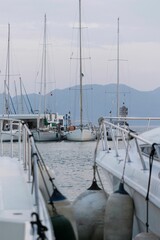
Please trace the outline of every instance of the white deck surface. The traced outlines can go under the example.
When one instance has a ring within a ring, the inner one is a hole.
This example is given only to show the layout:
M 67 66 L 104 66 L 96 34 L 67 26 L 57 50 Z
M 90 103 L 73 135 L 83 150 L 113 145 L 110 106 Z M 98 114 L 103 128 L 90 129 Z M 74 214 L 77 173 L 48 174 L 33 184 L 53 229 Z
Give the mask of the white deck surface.
M 35 240 L 40 238 L 43 230 L 47 230 L 40 227 L 44 226 L 49 230 L 44 232 L 48 240 L 55 240 L 53 228 L 50 220 L 50 216 L 45 202 L 40 191 L 38 183 L 38 166 L 37 162 L 38 158 L 38 154 L 32 158 L 32 152 L 35 151 L 35 143 L 30 131 L 26 125 L 17 120 L 15 123 L 18 127 L 18 132 L 25 134 L 21 142 L 13 144 L 11 140 L 9 143 L 4 143 L 0 141 L 2 143 L 1 148 L 5 154 L 13 153 L 16 157 L 12 158 L 8 156 L 0 156 L 0 240 Z M 12 127 L 15 120 L 11 119 L 6 119 L 2 118 L 4 119 L 0 119 L 0 126 L 3 126 L 4 121 L 7 121 L 8 125 Z M 36 175 L 36 181 L 33 182 L 31 171 L 31 165 L 34 160 L 34 171 Z M 23 162 L 18 160 L 20 155 L 26 163 L 27 168 L 25 171 L 24 167 Z M 28 140 L 30 136 L 31 141 Z M 33 216 L 32 213 L 36 213 Z M 40 220 L 41 224 L 38 224 Z
M 14 221 L 30 221 L 31 217 L 31 213 L 33 210 L 33 201 L 31 193 L 30 195 L 31 189 L 31 183 L 28 183 L 26 179 L 25 180 L 25 176 L 22 164 L 20 164 L 16 158 L 2 157 L 0 157 L 0 221 L 7 220 Z M 22 175 L 24 175 L 24 178 L 22 178 Z

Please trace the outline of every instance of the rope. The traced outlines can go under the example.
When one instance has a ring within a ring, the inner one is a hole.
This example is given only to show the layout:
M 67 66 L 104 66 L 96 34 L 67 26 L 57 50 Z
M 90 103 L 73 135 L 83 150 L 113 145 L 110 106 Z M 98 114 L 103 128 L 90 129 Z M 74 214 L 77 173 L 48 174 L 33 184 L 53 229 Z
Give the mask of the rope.
M 123 184 L 124 182 L 124 177 L 126 165 L 129 151 L 129 137 L 128 139 L 127 143 L 128 141 L 127 145 L 126 154 L 124 163 L 122 176 L 121 181 Z
M 49 190 L 47 186 L 46 179 L 45 181 L 44 175 L 42 169 L 44 168 L 49 178 L 50 183 L 51 182 L 53 189 L 54 191 L 56 187 L 53 182 L 53 179 L 49 173 L 49 172 L 43 159 L 38 149 L 36 143 L 35 145 L 38 155 L 37 156 L 37 163 L 41 176 L 47 192 L 49 199 L 49 203 L 52 207 L 52 209 L 53 213 L 57 213 L 56 208 L 54 206 L 53 201 L 50 201 L 50 200 L 52 196 L 51 194 L 50 196 Z
M 94 153 L 94 157 L 93 172 L 93 183 L 94 181 L 97 182 L 96 179 L 96 172 L 98 177 L 98 178 L 100 182 L 102 188 L 107 198 L 107 193 L 105 191 L 101 178 L 99 173 L 97 163 L 96 165 L 96 160 L 97 152 L 100 141 L 100 135 L 99 133 L 98 138 L 96 143 L 96 147 Z
M 37 163 L 39 168 L 42 179 L 46 189 L 49 199 L 49 203 L 52 207 L 52 211 L 55 213 L 57 213 L 56 208 L 55 208 L 53 203 L 51 200 L 50 202 L 51 196 L 49 192 L 49 189 L 48 189 L 46 181 L 43 174 L 41 166 L 42 166 L 40 161 L 41 160 L 37 159 Z
M 152 146 L 149 158 L 149 174 L 148 185 L 146 199 L 147 204 L 146 207 L 146 230 L 148 233 L 149 225 L 148 221 L 149 219 L 149 195 L 150 187 L 151 179 L 152 169 L 153 163 L 155 152 L 156 148 L 155 150 L 155 145 L 158 145 L 155 143 L 153 143 Z
M 53 179 L 55 178 L 52 178 L 47 168 L 42 156 L 41 155 L 37 147 L 37 145 L 35 145 L 37 151 L 40 158 L 41 162 L 42 163 L 45 170 L 49 178 L 49 180 L 52 184 L 53 188 L 55 188 L 56 187 L 53 182 Z
M 105 194 L 106 198 L 108 198 L 108 194 L 106 192 L 104 188 L 104 186 L 101 179 L 98 169 L 98 167 L 96 167 L 97 174 L 102 188 Z

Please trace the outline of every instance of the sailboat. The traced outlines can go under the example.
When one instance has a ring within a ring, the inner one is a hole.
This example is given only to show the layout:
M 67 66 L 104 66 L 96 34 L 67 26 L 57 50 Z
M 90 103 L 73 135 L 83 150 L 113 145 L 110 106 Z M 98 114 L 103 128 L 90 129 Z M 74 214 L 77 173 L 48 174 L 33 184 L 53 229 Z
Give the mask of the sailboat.
M 46 26 L 47 18 L 46 20 L 46 15 L 45 13 L 44 20 L 44 31 L 43 44 L 42 63 L 42 69 L 41 73 L 42 85 L 40 93 L 42 99 L 42 89 L 43 87 L 44 98 L 43 96 L 44 102 L 44 112 L 43 116 L 40 114 L 42 106 L 42 101 L 40 98 L 39 107 L 39 115 L 37 119 L 37 125 L 36 129 L 33 129 L 31 130 L 33 134 L 35 141 L 58 141 L 61 139 L 60 128 L 59 122 L 58 122 L 56 116 L 55 118 L 55 114 L 49 113 L 47 112 L 46 103 L 46 88 L 47 82 L 46 63 L 46 44 L 47 46 L 46 39 Z
M 10 24 L 8 24 L 8 36 L 7 51 L 6 68 L 4 84 L 4 93 L 3 102 L 4 100 L 3 107 L 3 117 L 5 117 L 5 115 L 8 119 L 10 116 L 11 111 L 10 104 L 10 67 Z M 11 121 L 10 124 L 5 118 L 1 127 L 2 142 L 14 141 L 18 141 L 19 131 L 18 133 L 18 128 L 17 124 L 13 124 L 14 122 L 13 123 L 12 121 L 13 126 L 10 125 Z M 12 102 L 12 107 L 14 108 L 14 106 Z M 14 109 L 14 113 L 16 113 L 15 110 L 16 109 Z
M 120 108 L 120 104 L 119 89 L 120 82 L 119 75 L 119 64 L 120 60 L 123 61 L 128 61 L 124 59 L 120 59 L 119 46 L 119 17 L 117 20 L 117 60 L 116 58 L 117 64 L 117 78 L 116 101 L 116 117 L 114 117 L 110 116 L 109 118 L 110 122 L 122 127 L 123 128 L 127 130 L 133 131 L 130 128 L 129 130 L 129 125 L 126 120 L 126 119 L 128 115 L 128 108 L 126 107 L 124 101 L 123 104 Z M 112 140 L 112 135 L 113 129 L 111 130 L 108 126 L 107 133 L 107 138 L 108 140 Z M 119 135 L 119 134 L 117 130 L 118 129 L 114 129 L 115 133 L 115 135 Z
M 86 127 L 83 123 L 83 91 L 82 80 L 83 76 L 82 65 L 82 47 L 81 30 L 82 29 L 81 22 L 81 0 L 79 0 L 79 70 L 80 88 L 80 125 L 78 126 L 73 130 L 69 131 L 66 135 L 66 139 L 70 141 L 82 141 L 80 142 L 87 141 L 91 141 L 96 139 L 96 133 L 93 128 L 94 127 L 87 125 Z

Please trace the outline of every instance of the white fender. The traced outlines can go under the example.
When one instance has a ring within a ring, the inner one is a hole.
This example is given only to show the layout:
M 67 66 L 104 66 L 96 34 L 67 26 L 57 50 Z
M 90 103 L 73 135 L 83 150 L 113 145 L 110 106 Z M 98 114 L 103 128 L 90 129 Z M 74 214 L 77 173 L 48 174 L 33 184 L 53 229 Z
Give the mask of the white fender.
M 153 234 L 152 233 L 142 232 L 143 233 L 139 233 L 134 239 L 135 240 L 160 240 L 160 238 Z
M 134 212 L 133 201 L 131 197 L 125 192 L 123 193 L 119 192 L 115 192 L 109 196 L 106 206 L 105 212 L 104 225 L 104 240 L 121 240 L 128 239 L 126 240 L 132 239 L 132 235 L 133 219 Z
M 79 240 L 103 240 L 104 222 L 104 213 L 108 195 L 102 190 L 86 190 L 84 193 L 80 194 L 77 198 L 73 203 L 73 208 L 77 224 Z

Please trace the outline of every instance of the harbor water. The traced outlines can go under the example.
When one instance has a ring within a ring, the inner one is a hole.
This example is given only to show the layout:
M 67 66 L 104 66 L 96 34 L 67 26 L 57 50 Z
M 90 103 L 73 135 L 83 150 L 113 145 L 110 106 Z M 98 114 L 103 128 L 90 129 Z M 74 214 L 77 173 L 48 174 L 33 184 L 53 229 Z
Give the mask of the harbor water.
M 36 142 L 37 148 L 38 146 L 39 151 L 43 158 L 49 168 L 53 170 L 55 174 L 55 178 L 59 188 L 64 195 L 71 201 L 75 200 L 81 193 L 85 191 L 91 186 L 93 178 L 94 151 L 96 147 L 97 141 L 85 142 L 79 142 L 61 141 L 59 142 Z M 107 178 L 102 169 L 98 167 L 98 170 L 103 186 L 108 193 L 112 192 L 110 181 L 109 177 Z M 139 126 L 132 129 L 139 133 L 146 130 L 146 126 Z M 96 177 L 99 188 L 101 185 L 98 177 Z M 99 145 L 101 149 L 101 142 L 100 142 Z
M 44 160 L 49 168 L 53 170 L 55 174 L 55 178 L 59 188 L 63 195 L 64 195 L 71 201 L 75 200 L 75 198 L 90 187 L 92 183 L 93 175 L 94 152 L 96 145 L 96 141 L 90 142 L 76 142 L 62 141 L 60 142 L 56 142 L 36 143 L 39 150 Z M 103 171 L 99 174 L 103 177 Z M 97 181 L 98 183 L 98 178 Z

